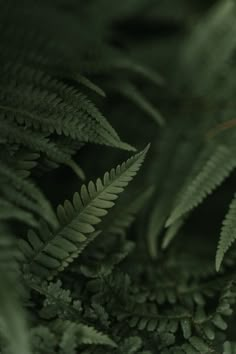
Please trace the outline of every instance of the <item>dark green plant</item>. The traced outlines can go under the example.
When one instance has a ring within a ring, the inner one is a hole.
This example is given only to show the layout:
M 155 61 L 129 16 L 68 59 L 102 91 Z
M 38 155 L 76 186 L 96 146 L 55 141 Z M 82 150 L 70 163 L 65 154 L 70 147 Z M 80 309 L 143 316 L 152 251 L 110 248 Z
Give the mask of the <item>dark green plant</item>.
M 107 0 L 50 0 L 32 1 L 0 0 L 0 231 L 0 350 L 1 354 L 159 354 L 236 354 L 235 319 L 236 286 L 235 281 L 236 200 L 235 196 L 236 138 L 235 96 L 236 5 L 233 0 L 206 1 L 188 0 L 129 0 L 114 2 Z

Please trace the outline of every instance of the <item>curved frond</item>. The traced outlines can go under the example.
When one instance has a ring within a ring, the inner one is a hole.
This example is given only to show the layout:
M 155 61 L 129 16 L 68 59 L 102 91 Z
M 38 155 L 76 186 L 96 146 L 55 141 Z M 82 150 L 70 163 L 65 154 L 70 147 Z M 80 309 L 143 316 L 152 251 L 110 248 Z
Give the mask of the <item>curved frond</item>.
M 12 120 L 30 127 L 51 133 L 55 132 L 60 135 L 70 136 L 73 139 L 77 139 L 81 141 L 107 145 L 128 150 L 134 150 L 131 146 L 122 142 L 117 134 L 105 118 L 90 100 L 82 93 L 58 80 L 52 78 L 42 72 L 25 67 L 17 66 L 11 75 L 11 70 L 8 65 L 3 75 L 0 87 L 0 111 L 3 118 L 7 120 Z
M 58 218 L 60 225 L 55 231 L 51 231 L 45 226 L 42 227 L 38 236 L 33 230 L 28 235 L 28 241 L 21 239 L 19 245 L 26 258 L 26 264 L 32 272 L 42 276 L 51 277 L 66 267 L 81 253 L 85 246 L 97 236 L 97 233 L 94 226 L 100 223 L 102 217 L 107 214 L 107 210 L 114 206 L 114 202 L 118 196 L 135 176 L 140 168 L 143 162 L 149 147 L 110 171 L 110 173 L 106 172 L 102 181 L 99 177 L 95 183 L 89 182 L 88 187 L 82 185 L 80 193 L 75 193 L 72 203 L 66 200 L 63 206 L 59 205 L 57 212 Z

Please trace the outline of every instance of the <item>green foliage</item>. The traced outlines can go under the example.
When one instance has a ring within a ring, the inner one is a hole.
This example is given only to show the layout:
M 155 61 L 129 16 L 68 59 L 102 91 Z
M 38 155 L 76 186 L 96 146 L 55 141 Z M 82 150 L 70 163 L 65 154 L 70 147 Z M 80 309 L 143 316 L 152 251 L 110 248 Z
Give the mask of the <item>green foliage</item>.
M 76 192 L 73 197 L 73 204 L 67 200 L 57 208 L 57 214 L 59 222 L 59 226 L 52 232 L 43 224 L 39 230 L 40 237 L 33 231 L 28 232 L 28 241 L 21 239 L 19 242 L 19 246 L 26 259 L 26 265 L 29 271 L 42 276 L 51 277 L 56 275 L 58 271 L 63 271 L 84 249 L 99 233 L 95 231 L 94 225 L 101 223 L 101 218 L 107 214 L 107 210 L 113 207 L 115 200 L 137 173 L 143 161 L 148 150 L 148 146 L 145 150 L 131 158 L 127 162 L 117 166 L 116 169 L 112 169 L 110 173 L 105 173 L 102 181 L 99 177 L 94 184 L 91 180 L 86 188 L 85 184 L 81 188 L 80 194 Z
M 1 228 L 0 254 L 1 288 L 0 293 L 1 311 L 0 309 L 1 326 L 0 331 L 4 341 L 8 341 L 10 344 L 11 353 L 30 354 L 30 347 L 26 328 L 25 317 L 19 303 L 20 292 L 16 285 L 19 278 L 17 260 L 17 253 L 11 235 L 5 230 Z
M 210 354 L 236 354 L 235 324 L 236 294 L 235 272 L 236 206 L 235 190 L 236 146 L 235 92 L 236 4 L 233 0 L 186 1 L 182 0 L 129 0 L 117 2 L 106 0 L 51 0 L 33 1 L 0 0 L 0 269 L 1 275 L 0 298 L 0 354 Z M 131 158 L 123 156 L 132 152 Z M 108 171 L 100 178 L 102 171 Z

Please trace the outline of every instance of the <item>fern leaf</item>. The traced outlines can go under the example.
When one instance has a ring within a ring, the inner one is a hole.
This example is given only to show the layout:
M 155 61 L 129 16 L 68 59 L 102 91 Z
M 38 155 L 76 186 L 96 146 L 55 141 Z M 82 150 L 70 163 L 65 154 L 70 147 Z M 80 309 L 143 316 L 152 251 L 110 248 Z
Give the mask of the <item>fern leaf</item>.
M 81 188 L 80 194 L 76 192 L 73 198 L 73 204 L 66 199 L 64 206 L 59 205 L 57 213 L 60 224 L 59 228 L 52 232 L 45 225 L 40 231 L 40 236 L 33 231 L 28 234 L 28 242 L 22 239 L 19 245 L 26 258 L 29 269 L 35 273 L 42 276 L 51 277 L 69 265 L 82 251 L 93 238 L 97 236 L 94 225 L 100 223 L 102 217 L 107 214 L 107 210 L 114 206 L 114 202 L 137 173 L 143 162 L 149 147 L 132 157 L 125 162 L 110 171 L 110 173 L 106 172 L 102 181 L 99 177 L 95 184 L 90 181 L 87 188 L 84 184 Z
M 9 120 L 15 120 L 20 124 L 24 123 L 27 126 L 36 129 L 40 127 L 43 132 L 56 133 L 59 135 L 64 134 L 65 136 L 69 136 L 73 139 L 77 139 L 81 141 L 95 143 L 119 148 L 127 150 L 134 151 L 135 149 L 129 145 L 119 140 L 114 140 L 108 132 L 99 127 L 99 123 L 95 120 L 90 120 L 88 113 L 84 112 L 76 112 L 68 107 L 62 106 L 54 108 L 49 101 L 42 100 L 44 103 L 44 110 L 46 111 L 40 113 L 36 112 L 36 107 L 32 107 L 32 102 L 27 102 L 27 97 L 31 99 L 33 94 L 29 92 L 27 95 L 25 91 L 26 97 L 21 97 L 21 101 L 18 105 L 18 107 L 12 106 L 12 102 L 7 105 L 4 101 L 4 104 L 0 104 L 0 111 L 4 112 L 4 117 Z M 14 97 L 14 101 L 16 105 L 16 101 Z M 48 106 L 46 107 L 46 102 Z
M 171 214 L 166 223 L 166 227 L 168 227 L 180 218 L 190 211 L 196 207 L 210 194 L 226 179 L 236 166 L 236 159 L 234 153 L 229 149 L 225 146 L 218 146 L 214 153 L 205 163 L 203 167 L 193 180 L 188 184 L 183 189 L 180 193 L 180 197 L 174 209 Z
M 9 118 L 13 119 L 22 124 L 23 121 L 27 126 L 40 127 L 43 131 L 61 133 L 74 139 L 108 145 L 129 150 L 135 150 L 131 146 L 122 142 L 117 134 L 105 118 L 89 99 L 83 94 L 79 92 L 74 88 L 69 86 L 58 80 L 54 79 L 40 71 L 35 71 L 29 68 L 19 66 L 11 75 L 11 70 L 9 66 L 5 69 L 6 73 L 2 80 L 4 86 L 0 90 L 0 111 Z
M 216 270 L 219 271 L 225 254 L 229 249 L 236 239 L 236 194 L 231 204 L 229 210 L 223 222 L 220 238 L 218 245 L 216 257 Z

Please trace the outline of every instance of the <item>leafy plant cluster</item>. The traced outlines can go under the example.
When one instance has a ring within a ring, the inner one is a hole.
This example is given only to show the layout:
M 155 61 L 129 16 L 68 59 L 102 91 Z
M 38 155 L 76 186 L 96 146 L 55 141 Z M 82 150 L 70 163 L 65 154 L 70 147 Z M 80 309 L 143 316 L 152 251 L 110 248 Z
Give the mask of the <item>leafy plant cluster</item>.
M 104 0 L 74 0 L 8 1 L 0 0 L 0 146 L 0 269 L 1 275 L 0 298 L 0 354 L 102 354 L 106 353 L 123 354 L 236 354 L 235 319 L 236 285 L 235 280 L 236 199 L 235 195 L 236 139 L 235 96 L 236 3 L 232 0 L 206 1 L 156 0 L 130 0 L 115 2 Z

